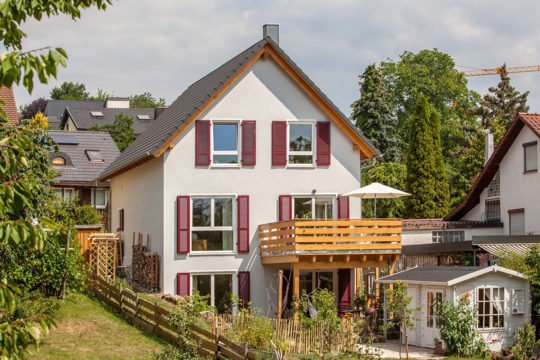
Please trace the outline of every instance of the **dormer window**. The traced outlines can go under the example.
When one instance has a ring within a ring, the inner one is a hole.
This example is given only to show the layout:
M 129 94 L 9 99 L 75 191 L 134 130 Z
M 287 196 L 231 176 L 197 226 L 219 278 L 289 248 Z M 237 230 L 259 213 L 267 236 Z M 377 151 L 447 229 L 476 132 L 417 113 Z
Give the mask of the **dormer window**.
M 57 156 L 52 159 L 52 164 L 56 166 L 62 166 L 66 165 L 66 160 L 65 158 L 60 156 Z
M 104 162 L 103 156 L 99 150 L 85 150 L 85 153 L 90 162 Z
M 538 161 L 537 146 L 537 142 L 535 141 L 536 142 L 531 142 L 523 144 L 524 154 L 524 172 L 534 172 L 538 170 Z

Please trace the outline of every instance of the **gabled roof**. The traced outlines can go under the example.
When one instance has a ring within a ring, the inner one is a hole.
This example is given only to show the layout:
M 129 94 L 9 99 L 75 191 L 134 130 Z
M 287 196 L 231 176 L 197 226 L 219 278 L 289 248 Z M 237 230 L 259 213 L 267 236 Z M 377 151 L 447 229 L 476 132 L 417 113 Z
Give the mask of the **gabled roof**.
M 92 101 L 70 100 L 47 100 L 47 104 L 43 114 L 48 117 L 49 129 L 59 129 L 61 125 L 65 109 L 69 108 L 73 110 L 79 110 L 83 109 L 88 110 L 97 110 L 102 109 L 106 106 L 104 101 Z
M 441 266 L 417 267 L 406 270 L 378 279 L 377 282 L 385 284 L 390 284 L 398 281 L 409 284 L 437 285 L 452 286 L 460 283 L 486 274 L 499 272 L 508 275 L 518 277 L 527 280 L 526 276 L 516 271 L 511 270 L 495 265 L 487 267 L 457 266 Z
M 528 127 L 540 138 L 540 114 L 536 113 L 520 113 L 513 121 L 490 158 L 480 173 L 467 196 L 461 204 L 456 207 L 453 211 L 444 218 L 444 220 L 459 220 L 464 216 L 479 203 L 481 192 L 488 186 L 498 170 L 501 162 L 516 138 L 524 126 Z
M 55 140 L 58 146 L 58 152 L 54 152 L 49 154 L 50 159 L 60 155 L 66 159 L 66 166 L 53 166 L 60 174 L 57 178 L 60 185 L 73 186 L 97 186 L 97 176 L 112 163 L 120 154 L 118 149 L 108 132 L 83 131 L 79 132 L 55 131 L 47 131 L 47 134 Z M 102 162 L 90 161 L 86 151 L 89 150 L 98 150 L 103 158 Z
M 7 117 L 9 124 L 14 125 L 18 125 L 18 117 L 16 104 L 14 94 L 12 87 L 8 87 L 0 86 L 0 108 L 2 108 L 5 113 Z
M 155 112 L 153 108 L 102 108 L 94 110 L 82 109 L 74 110 L 68 107 L 66 111 L 75 124 L 78 130 L 90 130 L 95 125 L 101 126 L 114 123 L 116 115 L 121 113 L 132 118 L 133 120 L 133 127 L 137 135 L 141 134 L 148 129 L 150 125 L 154 120 L 154 116 Z M 101 112 L 104 115 L 98 117 L 92 116 L 92 113 L 97 111 Z M 150 119 L 139 119 L 138 115 L 145 115 Z
M 270 37 L 266 37 L 240 53 L 218 68 L 188 87 L 162 114 L 156 122 L 132 144 L 121 155 L 102 175 L 101 179 L 107 179 L 153 158 L 157 158 L 173 145 L 174 140 L 206 109 L 254 63 L 260 58 L 266 59 L 271 57 L 299 86 L 316 100 L 318 105 L 328 114 L 330 118 L 334 119 L 345 133 L 350 137 L 361 152 L 364 158 L 372 157 L 378 154 L 378 151 L 373 145 L 301 70 Z

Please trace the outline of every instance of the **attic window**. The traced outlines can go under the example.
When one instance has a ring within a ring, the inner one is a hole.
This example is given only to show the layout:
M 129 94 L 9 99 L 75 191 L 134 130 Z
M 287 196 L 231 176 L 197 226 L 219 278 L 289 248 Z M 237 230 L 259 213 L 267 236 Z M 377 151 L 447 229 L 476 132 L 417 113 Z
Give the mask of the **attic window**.
M 104 162 L 103 156 L 99 150 L 85 150 L 86 155 L 88 159 L 92 162 Z
M 137 118 L 140 120 L 149 120 L 151 119 L 149 115 L 144 114 L 141 114 L 137 115 Z
M 92 117 L 102 117 L 104 116 L 102 111 L 92 111 L 90 112 Z
M 60 156 L 57 156 L 52 159 L 52 164 L 54 165 L 58 165 L 62 166 L 66 164 L 66 160 L 65 158 Z

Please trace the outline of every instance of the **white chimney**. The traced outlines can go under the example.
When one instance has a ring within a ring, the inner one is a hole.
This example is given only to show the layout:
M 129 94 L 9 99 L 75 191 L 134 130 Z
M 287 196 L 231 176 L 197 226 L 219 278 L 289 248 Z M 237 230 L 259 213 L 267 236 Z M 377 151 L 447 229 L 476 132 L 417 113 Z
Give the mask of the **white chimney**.
M 263 25 L 263 38 L 270 37 L 275 43 L 279 45 L 279 25 L 277 24 L 267 24 Z
M 105 102 L 105 108 L 114 108 L 129 109 L 130 107 L 130 103 L 129 98 L 119 97 L 108 97 Z
M 486 132 L 485 143 L 485 160 L 484 164 L 487 163 L 494 151 L 494 140 L 493 135 L 490 131 L 486 129 L 485 132 Z

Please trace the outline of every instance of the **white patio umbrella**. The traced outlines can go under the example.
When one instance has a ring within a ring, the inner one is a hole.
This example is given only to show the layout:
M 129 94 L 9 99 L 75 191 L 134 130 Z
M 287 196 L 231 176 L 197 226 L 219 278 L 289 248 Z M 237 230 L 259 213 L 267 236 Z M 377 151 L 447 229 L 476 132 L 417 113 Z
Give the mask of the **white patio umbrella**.
M 388 199 L 399 198 L 405 196 L 410 196 L 411 194 L 390 187 L 377 182 L 375 182 L 363 187 L 359 188 L 342 195 L 344 196 L 357 197 L 363 199 L 374 199 L 374 217 L 377 217 L 377 208 L 376 204 L 378 199 Z

